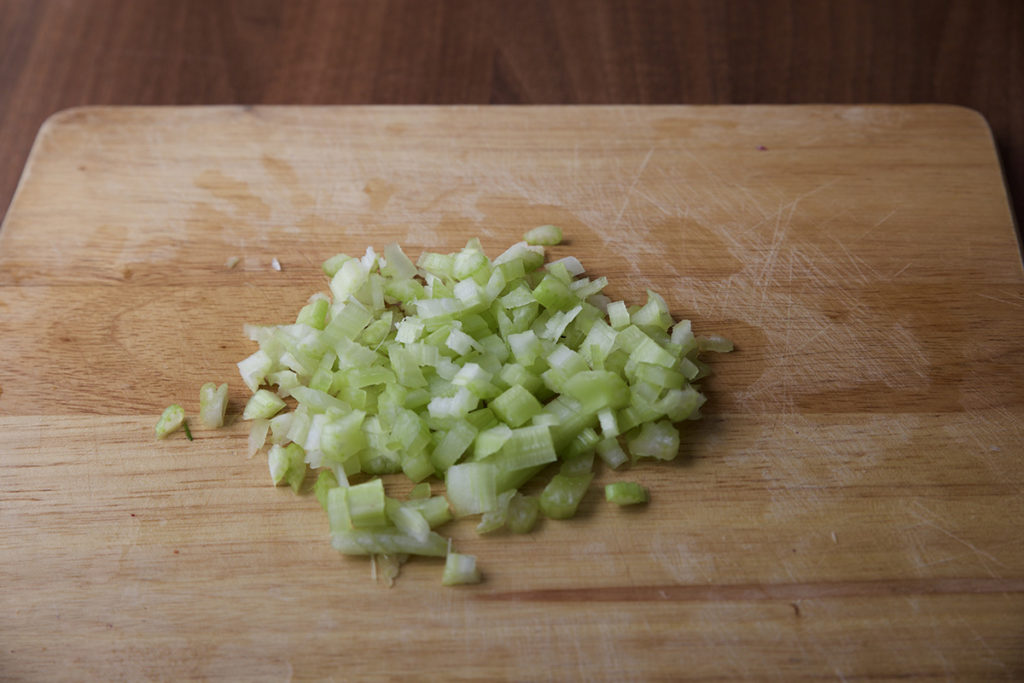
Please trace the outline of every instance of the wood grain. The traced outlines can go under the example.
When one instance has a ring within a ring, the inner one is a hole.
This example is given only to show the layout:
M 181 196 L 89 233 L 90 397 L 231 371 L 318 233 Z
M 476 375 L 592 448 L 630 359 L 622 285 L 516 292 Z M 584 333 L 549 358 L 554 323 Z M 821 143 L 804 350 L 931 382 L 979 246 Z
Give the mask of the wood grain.
M 620 104 L 949 103 L 981 111 L 993 129 L 1019 216 L 1024 206 L 1024 5 L 1016 0 L 861 0 L 852 3 L 815 0 L 539 0 L 517 1 L 489 0 L 288 0 L 132 0 L 0 0 L 0 210 L 7 206 L 35 133 L 46 117 L 65 107 L 88 104 Z
M 14 680 L 175 678 L 316 679 L 338 678 L 539 679 L 942 678 L 986 680 L 1024 676 L 1024 554 L 1019 521 L 1024 511 L 1024 317 L 1024 281 L 990 130 L 978 115 L 957 107 L 623 107 L 304 107 L 86 108 L 62 113 L 44 127 L 0 234 L 0 434 L 0 673 Z M 422 249 L 453 249 L 478 234 L 492 256 L 534 224 L 563 224 L 570 241 L 552 253 L 578 255 L 590 271 L 608 276 L 610 294 L 638 302 L 647 286 L 664 293 L 674 314 L 734 338 L 739 351 L 715 360 L 707 418 L 686 428 L 679 461 L 600 474 L 579 518 L 522 537 L 478 538 L 467 521 L 451 526 L 457 549 L 477 555 L 487 580 L 480 586 L 442 591 L 438 561 L 415 559 L 392 590 L 370 582 L 367 563 L 339 557 L 326 543 L 326 523 L 314 499 L 269 486 L 264 461 L 244 458 L 245 424 L 154 443 L 151 430 L 160 409 L 176 400 L 194 414 L 200 383 L 229 380 L 234 415 L 246 397 L 233 365 L 252 350 L 240 326 L 287 321 L 311 293 L 326 287 L 317 265 L 328 255 L 398 240 L 414 255 Z M 642 511 L 612 509 L 599 501 L 598 486 L 616 478 L 631 478 L 651 488 L 653 501 Z

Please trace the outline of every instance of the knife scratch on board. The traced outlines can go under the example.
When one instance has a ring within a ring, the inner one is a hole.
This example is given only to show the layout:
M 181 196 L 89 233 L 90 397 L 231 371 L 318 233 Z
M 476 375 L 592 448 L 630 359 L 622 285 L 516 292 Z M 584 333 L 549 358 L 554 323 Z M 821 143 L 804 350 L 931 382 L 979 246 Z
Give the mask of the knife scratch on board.
M 626 191 L 625 196 L 617 214 L 616 218 L 611 228 L 613 230 L 617 228 L 626 209 L 630 203 L 633 192 L 636 186 L 643 174 L 656 148 L 653 145 L 648 151 L 645 156 L 634 175 L 631 183 Z

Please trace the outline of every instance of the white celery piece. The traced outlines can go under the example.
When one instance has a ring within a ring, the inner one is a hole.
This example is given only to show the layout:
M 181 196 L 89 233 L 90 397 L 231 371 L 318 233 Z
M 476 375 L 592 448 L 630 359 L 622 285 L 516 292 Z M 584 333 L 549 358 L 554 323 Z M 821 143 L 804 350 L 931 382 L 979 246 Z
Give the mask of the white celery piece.
M 200 419 L 206 427 L 217 428 L 223 426 L 227 403 L 228 386 L 225 382 L 218 386 L 211 382 L 203 385 L 200 389 Z
M 494 465 L 481 462 L 472 462 L 455 465 L 449 468 L 446 478 L 447 495 L 456 517 L 483 513 L 494 509 L 497 503 L 497 493 L 496 486 L 497 470 Z
M 447 553 L 442 580 L 442 585 L 449 586 L 468 584 L 475 584 L 481 582 L 481 575 L 476 566 L 476 560 L 475 556 L 456 553 Z

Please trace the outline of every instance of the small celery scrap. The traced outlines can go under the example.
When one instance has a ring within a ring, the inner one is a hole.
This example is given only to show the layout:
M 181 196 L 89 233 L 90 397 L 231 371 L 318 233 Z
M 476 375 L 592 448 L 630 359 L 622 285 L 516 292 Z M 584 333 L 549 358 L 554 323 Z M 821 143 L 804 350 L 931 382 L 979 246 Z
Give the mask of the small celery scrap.
M 333 547 L 347 555 L 369 555 L 390 584 L 407 555 L 446 557 L 443 585 L 479 582 L 475 557 L 455 552 L 437 529 L 454 518 L 478 517 L 477 533 L 530 533 L 541 516 L 560 520 L 574 516 L 590 490 L 598 467 L 617 469 L 642 459 L 671 460 L 679 456 L 679 423 L 698 418 L 705 399 L 697 383 L 710 372 L 702 353 L 731 351 L 733 345 L 721 336 L 696 337 L 688 320 L 674 320 L 663 297 L 649 290 L 641 306 L 612 300 L 602 293 L 608 279 L 588 276 L 577 258 L 567 257 L 546 263 L 545 246 L 561 243 L 562 230 L 549 224 L 532 230 L 498 257 L 488 258 L 477 238 L 451 254 L 423 251 L 415 262 L 394 243 L 379 253 L 370 246 L 360 258 L 339 253 L 323 263 L 330 295 L 314 294 L 290 324 L 245 327 L 259 349 L 237 366 L 252 395 L 242 416 L 251 422 L 249 454 L 267 447 L 271 481 L 300 490 L 310 471 L 317 473 L 313 491 L 327 515 Z M 618 506 L 646 502 L 648 490 L 630 481 L 606 485 L 605 498 Z M 203 386 L 201 416 L 208 425 L 224 420 L 221 387 Z M 416 486 L 404 501 L 387 495 L 382 477 L 401 473 Z M 538 495 L 525 494 L 521 489 L 538 475 L 547 481 Z M 444 496 L 432 493 L 431 481 L 445 483 Z
M 172 404 L 164 410 L 155 427 L 156 439 L 163 439 L 172 433 L 183 427 L 185 423 L 185 413 L 182 407 L 177 404 Z
M 649 498 L 649 493 L 647 489 L 641 485 L 634 482 L 628 482 L 622 481 L 608 484 L 605 487 L 605 495 L 606 501 L 619 505 L 632 505 L 646 503 Z

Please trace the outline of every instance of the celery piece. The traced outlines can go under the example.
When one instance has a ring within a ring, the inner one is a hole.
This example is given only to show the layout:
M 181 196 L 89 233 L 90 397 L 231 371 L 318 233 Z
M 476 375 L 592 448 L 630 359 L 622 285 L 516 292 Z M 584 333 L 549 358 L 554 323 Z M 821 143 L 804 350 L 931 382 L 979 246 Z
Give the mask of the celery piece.
M 408 500 L 416 500 L 427 499 L 431 497 L 431 487 L 429 482 L 420 482 L 411 489 L 408 495 Z
M 185 414 L 183 408 L 177 404 L 172 404 L 165 409 L 156 424 L 155 429 L 156 439 L 163 439 L 183 426 L 185 419 Z
M 478 460 L 486 459 L 499 451 L 511 437 L 512 433 L 512 429 L 506 424 L 499 424 L 491 428 L 480 432 L 475 437 L 473 459 Z
M 369 271 L 359 259 L 351 259 L 344 262 L 332 278 L 329 286 L 335 301 L 345 301 L 358 292 L 363 285 L 368 281 Z
M 499 453 L 487 460 L 492 463 L 502 472 L 517 471 L 556 461 L 558 456 L 552 440 L 550 427 L 542 426 L 525 426 L 510 431 L 508 440 L 503 444 Z
M 597 445 L 602 439 L 592 427 L 586 427 L 579 432 L 574 438 L 568 448 L 566 448 L 563 457 L 567 464 L 571 460 L 576 460 L 586 456 L 592 457 Z M 564 471 L 564 465 L 563 464 L 563 473 L 568 473 Z M 586 469 L 589 471 L 589 465 Z
M 531 496 L 526 496 L 516 491 L 509 502 L 506 517 L 506 526 L 510 532 L 519 534 L 528 533 L 533 529 L 539 516 L 540 508 L 538 498 Z
M 662 297 L 648 288 L 647 292 L 648 300 L 646 304 L 631 315 L 631 320 L 633 324 L 643 327 L 644 326 L 652 327 L 665 331 L 671 326 L 673 322 L 666 303 Z
M 305 453 L 304 449 L 296 443 L 288 444 L 284 449 L 284 453 L 287 460 L 287 468 L 284 478 L 294 492 L 298 492 L 304 480 L 306 472 Z
M 614 372 L 593 370 L 575 373 L 564 382 L 563 389 L 564 394 L 580 402 L 582 412 L 595 413 L 605 408 L 616 409 L 625 407 L 629 400 L 629 388 L 624 380 Z
M 473 249 L 467 247 L 455 256 L 452 266 L 452 274 L 456 279 L 463 280 L 471 276 L 482 268 L 488 265 L 488 259 L 481 251 Z
M 661 460 L 671 460 L 677 457 L 679 452 L 680 440 L 678 429 L 668 420 L 663 420 L 656 422 L 650 422 L 643 424 L 639 433 L 628 440 L 627 444 L 630 452 L 634 458 L 649 457 Z
M 518 385 L 530 393 L 536 396 L 544 386 L 541 378 L 527 369 L 522 365 L 518 363 L 509 363 L 502 366 L 498 374 L 498 382 L 504 386 L 509 387 Z
M 448 501 L 444 496 L 431 496 L 426 498 L 414 499 L 406 501 L 406 505 L 420 512 L 427 521 L 432 529 L 446 523 L 452 519 L 452 515 Z
M 445 566 L 442 578 L 442 585 L 449 586 L 467 584 L 475 584 L 481 582 L 481 576 L 476 567 L 476 556 L 453 553 L 447 553 Z
M 497 417 L 512 427 L 520 427 L 542 411 L 543 407 L 531 392 L 519 385 L 514 385 L 489 402 L 489 406 L 494 412 Z
M 301 309 L 296 319 L 296 323 L 308 325 L 313 328 L 319 330 L 323 330 L 326 324 L 328 310 L 330 305 L 328 299 L 315 299 Z
M 289 462 L 284 447 L 279 444 L 274 444 L 268 452 L 268 465 L 273 483 L 277 485 L 283 480 L 288 470 Z
M 339 253 L 323 262 L 322 267 L 323 272 L 329 277 L 333 277 L 340 269 L 344 263 L 352 259 L 352 257 L 342 253 Z
M 506 524 L 508 508 L 508 504 L 516 492 L 515 490 L 509 490 L 498 494 L 497 499 L 497 503 L 493 509 L 483 513 L 481 519 L 476 528 L 477 533 L 483 534 L 498 530 Z
M 401 467 L 402 471 L 408 479 L 414 482 L 419 482 L 436 473 L 436 471 L 428 452 L 423 450 L 413 455 L 407 455 L 402 458 Z
M 454 261 L 454 255 L 450 254 L 442 254 L 423 251 L 417 262 L 418 267 L 425 271 L 439 277 L 452 277 L 452 272 Z
M 333 313 L 331 320 L 324 328 L 322 336 L 324 342 L 330 345 L 336 345 L 343 340 L 355 340 L 373 320 L 373 313 L 357 300 L 347 297 L 342 299 L 335 299 L 338 310 Z M 339 350 L 338 355 L 343 355 Z
M 554 225 L 543 225 L 532 229 L 523 236 L 523 240 L 530 245 L 544 245 L 549 246 L 561 243 L 563 236 L 561 229 Z
M 477 437 L 478 431 L 468 420 L 458 420 L 450 429 L 445 432 L 431 454 L 431 461 L 435 469 L 439 472 L 444 472 L 461 459 L 464 454 Z
M 401 248 L 397 243 L 390 243 L 385 247 L 384 254 L 386 261 L 386 266 L 381 268 L 381 272 L 385 275 L 398 280 L 406 280 L 415 276 L 417 272 L 415 264 L 407 257 Z
M 274 362 L 270 355 L 261 348 L 245 359 L 237 364 L 241 375 L 246 385 L 251 391 L 255 392 L 263 382 L 268 374 L 273 368 Z
M 616 438 L 609 437 L 602 440 L 596 446 L 596 451 L 598 455 L 606 465 L 613 469 L 617 468 L 629 460 L 629 457 L 623 449 Z
M 447 497 L 457 518 L 459 517 L 486 512 L 494 508 L 497 502 L 496 478 L 497 470 L 493 464 L 478 462 L 471 462 L 454 465 L 447 470 L 446 475 Z
M 353 527 L 358 529 L 385 526 L 388 520 L 386 513 L 386 499 L 382 479 L 376 478 L 364 483 L 349 487 L 347 497 L 347 503 L 349 519 Z
M 607 314 L 609 318 L 609 323 L 612 328 L 617 331 L 624 329 L 630 324 L 630 318 L 628 310 L 624 302 L 620 301 L 613 301 L 607 305 Z
M 566 283 L 549 272 L 533 290 L 533 296 L 545 309 L 554 310 L 566 310 L 576 305 L 579 300 Z
M 258 389 L 249 400 L 243 412 L 243 419 L 249 420 L 258 418 L 269 419 L 279 412 L 286 405 L 284 401 L 276 395 L 268 390 L 264 389 Z
M 228 384 L 224 383 L 218 386 L 212 382 L 203 384 L 199 391 L 200 420 L 206 427 L 215 428 L 223 426 L 227 403 Z
M 320 438 L 320 449 L 330 461 L 343 462 L 356 455 L 365 447 L 367 442 L 366 437 L 362 430 L 362 426 L 366 416 L 365 412 L 360 410 L 355 410 L 343 416 L 335 417 L 328 415 L 328 420 L 321 431 Z
M 271 421 L 263 419 L 257 419 L 253 421 L 248 437 L 247 452 L 249 457 L 255 455 L 266 443 L 268 432 L 271 426 Z
M 385 508 L 387 518 L 400 530 L 409 535 L 419 542 L 425 541 L 430 532 L 430 526 L 423 514 L 413 506 L 408 506 L 397 500 L 386 497 Z
M 715 334 L 705 337 L 696 337 L 697 348 L 701 351 L 709 351 L 721 353 L 733 352 L 734 348 L 733 342 L 720 335 Z
M 304 479 L 306 471 L 305 452 L 298 444 L 292 443 L 285 447 L 278 444 L 273 445 L 268 453 L 268 464 L 273 482 L 276 486 L 283 481 L 291 486 L 294 492 L 298 492 Z
M 337 478 L 333 471 L 328 469 L 321 470 L 314 485 L 314 494 L 324 511 L 328 512 L 327 501 L 328 495 L 330 490 L 338 487 L 339 483 Z
M 649 496 L 648 490 L 644 487 L 634 482 L 620 482 L 622 481 L 609 484 L 605 486 L 605 500 L 620 505 L 630 505 L 644 503 L 648 502 Z
M 593 477 L 592 473 L 569 475 L 559 473 L 553 476 L 551 480 L 541 493 L 539 501 L 541 511 L 548 517 L 554 519 L 566 519 L 574 516 L 581 501 L 588 488 Z
M 329 522 L 329 527 L 332 532 L 339 532 L 351 530 L 352 526 L 349 515 L 347 498 L 349 487 L 340 486 L 327 489 L 325 496 L 327 513 Z

